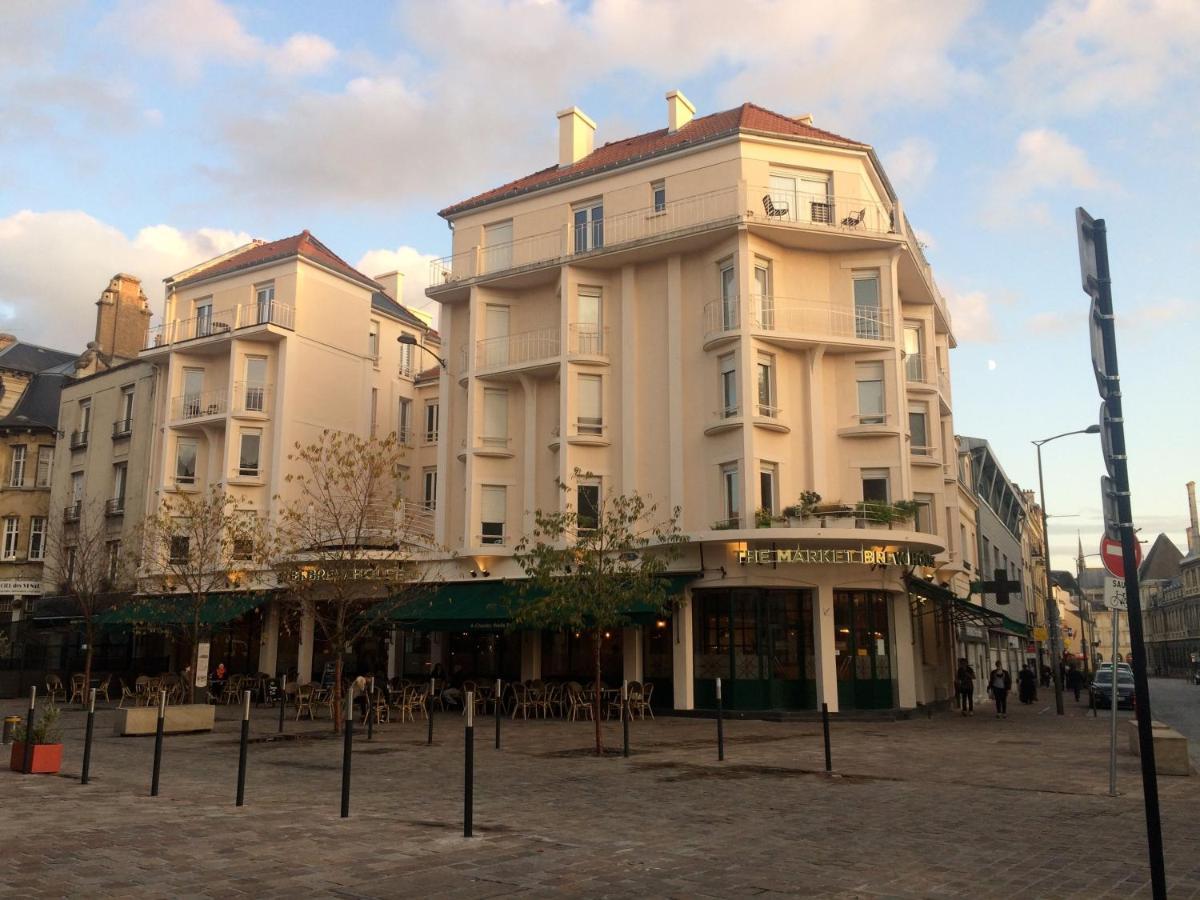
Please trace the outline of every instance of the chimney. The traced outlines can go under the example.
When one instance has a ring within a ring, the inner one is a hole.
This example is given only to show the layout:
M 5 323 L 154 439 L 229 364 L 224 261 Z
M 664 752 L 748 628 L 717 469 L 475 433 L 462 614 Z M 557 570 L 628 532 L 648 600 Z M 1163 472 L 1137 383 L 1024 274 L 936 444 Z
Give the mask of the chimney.
M 139 278 L 123 273 L 114 275 L 96 303 L 98 310 L 96 319 L 95 348 L 104 358 L 116 362 L 134 359 L 145 344 L 151 312 Z
M 804 114 L 795 118 L 795 120 L 800 124 L 809 126 L 813 126 L 814 120 L 812 114 Z
M 1200 523 L 1198 523 L 1196 492 L 1196 485 L 1194 481 L 1190 481 L 1186 484 L 1188 495 L 1190 526 L 1188 534 L 1188 543 L 1189 553 L 1194 554 L 1200 553 Z
M 374 276 L 374 280 L 380 283 L 383 287 L 386 294 L 398 303 L 403 303 L 402 295 L 404 274 L 398 271 L 391 271 L 380 275 Z
M 563 167 L 571 165 L 590 154 L 594 146 L 595 122 L 577 107 L 573 106 L 557 113 L 559 124 L 559 166 Z
M 674 133 L 691 121 L 695 112 L 695 107 L 686 97 L 683 93 L 677 90 L 672 90 L 665 95 L 668 107 L 668 133 Z

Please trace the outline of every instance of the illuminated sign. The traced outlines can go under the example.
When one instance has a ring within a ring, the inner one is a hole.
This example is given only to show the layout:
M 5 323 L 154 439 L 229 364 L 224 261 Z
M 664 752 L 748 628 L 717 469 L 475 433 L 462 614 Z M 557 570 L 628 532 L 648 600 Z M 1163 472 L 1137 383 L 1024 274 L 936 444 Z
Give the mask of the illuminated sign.
M 923 566 L 932 567 L 936 565 L 933 555 L 926 552 L 894 549 L 864 547 L 857 549 L 813 549 L 798 547 L 792 548 L 777 548 L 736 551 L 737 560 L 741 565 L 752 564 L 764 565 L 783 564 L 849 564 Z

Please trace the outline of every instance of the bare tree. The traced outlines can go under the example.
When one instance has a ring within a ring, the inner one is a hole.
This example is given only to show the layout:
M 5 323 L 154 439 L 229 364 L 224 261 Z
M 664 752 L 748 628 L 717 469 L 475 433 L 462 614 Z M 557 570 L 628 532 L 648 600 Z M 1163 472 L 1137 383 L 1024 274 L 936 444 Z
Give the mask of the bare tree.
M 202 493 L 180 493 L 168 496 L 146 519 L 143 528 L 143 566 L 145 595 L 137 601 L 150 617 L 181 630 L 190 650 L 189 702 L 194 702 L 200 640 L 206 612 L 210 620 L 230 611 L 240 595 L 233 589 L 250 581 L 254 570 L 269 554 L 268 534 L 264 523 L 253 511 L 237 510 L 238 500 L 217 485 Z
M 82 501 L 71 508 L 72 515 L 69 519 L 55 520 L 49 531 L 44 565 L 44 578 L 62 594 L 74 599 L 82 624 L 85 647 L 84 672 L 85 685 L 90 684 L 95 644 L 101 616 L 129 597 L 127 592 L 133 589 L 137 556 L 121 545 L 120 532 L 111 532 L 107 527 L 103 504 Z
M 597 493 L 593 508 L 549 512 L 535 511 L 534 531 L 520 539 L 513 557 L 529 577 L 511 610 L 514 622 L 538 628 L 592 629 L 594 670 L 593 707 L 596 755 L 603 754 L 601 727 L 601 664 L 602 632 L 628 623 L 628 611 L 639 607 L 665 611 L 674 603 L 663 575 L 670 561 L 678 556 L 685 538 L 678 527 L 679 507 L 659 520 L 657 506 L 639 494 Z M 595 477 L 576 469 L 576 481 Z
M 334 708 L 341 709 L 344 651 L 367 634 L 391 624 L 393 612 L 427 590 L 427 576 L 415 564 L 417 557 L 432 548 L 432 534 L 424 507 L 406 504 L 402 497 L 404 449 L 392 434 L 382 438 L 362 438 L 347 432 L 324 430 L 317 441 L 305 446 L 297 443 L 288 460 L 296 470 L 285 478 L 290 487 L 288 502 L 278 507 L 276 567 L 280 578 L 291 587 L 286 596 L 300 609 L 308 608 L 335 655 Z M 341 716 L 334 715 L 334 729 L 341 731 Z

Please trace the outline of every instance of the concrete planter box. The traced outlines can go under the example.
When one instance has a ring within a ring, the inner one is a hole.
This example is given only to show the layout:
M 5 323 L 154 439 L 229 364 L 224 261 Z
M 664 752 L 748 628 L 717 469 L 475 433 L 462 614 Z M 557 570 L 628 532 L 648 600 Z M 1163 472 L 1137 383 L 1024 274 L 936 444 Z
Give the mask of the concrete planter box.
M 1186 737 L 1163 723 L 1152 721 L 1152 732 L 1156 771 L 1159 775 L 1169 775 L 1186 776 L 1190 775 L 1190 765 L 1188 753 L 1188 742 Z M 1137 721 L 1131 718 L 1128 722 L 1128 741 L 1130 752 L 1135 756 L 1140 756 L 1140 747 Z
M 164 734 L 175 734 L 213 731 L 215 719 L 215 707 L 208 704 L 189 704 L 183 705 L 167 706 L 164 719 Z M 152 735 L 156 733 L 158 708 L 155 706 L 115 710 L 114 734 L 118 736 L 129 736 Z
M 63 746 L 60 742 L 56 744 L 34 744 L 31 756 L 31 774 L 57 774 L 61 767 Z M 21 742 L 13 742 L 10 758 L 10 770 L 18 772 L 23 772 L 25 744 Z

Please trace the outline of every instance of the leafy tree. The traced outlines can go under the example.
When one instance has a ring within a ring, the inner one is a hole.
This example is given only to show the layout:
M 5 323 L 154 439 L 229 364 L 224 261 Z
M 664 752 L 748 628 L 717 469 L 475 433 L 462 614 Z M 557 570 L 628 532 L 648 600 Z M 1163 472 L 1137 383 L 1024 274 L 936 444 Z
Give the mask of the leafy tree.
M 83 672 L 85 685 L 90 685 L 94 652 L 100 616 L 128 597 L 127 591 L 133 588 L 137 558 L 122 547 L 119 533 L 110 533 L 106 525 L 103 504 L 81 501 L 75 511 L 78 517 L 72 521 L 55 520 L 48 533 L 43 576 L 59 592 L 74 599 L 80 617 L 86 647 Z
M 628 611 L 639 605 L 666 612 L 674 603 L 662 574 L 687 539 L 678 529 L 679 507 L 661 519 L 657 506 L 638 493 L 623 494 L 601 493 L 594 508 L 576 509 L 569 507 L 554 512 L 535 511 L 533 530 L 519 541 L 513 556 L 528 577 L 511 611 L 515 624 L 548 629 L 592 629 L 594 673 L 593 706 L 596 754 L 603 754 L 601 727 L 601 662 L 602 632 L 628 624 Z M 594 476 L 575 469 L 576 481 Z
M 289 586 L 286 597 L 301 610 L 308 608 L 335 655 L 334 705 L 341 710 L 344 650 L 374 630 L 388 626 L 394 610 L 416 599 L 428 588 L 414 558 L 431 547 L 431 534 L 423 506 L 406 504 L 402 496 L 405 450 L 393 433 L 381 438 L 363 438 L 347 432 L 324 430 L 317 441 L 307 445 L 297 444 L 288 457 L 292 472 L 284 478 L 290 489 L 286 504 L 280 500 L 274 563 L 281 580 Z M 333 715 L 334 729 L 340 732 L 342 715 Z
M 251 510 L 238 510 L 239 499 L 216 485 L 201 493 L 180 493 L 169 495 L 143 523 L 143 569 L 147 596 L 135 602 L 134 609 L 145 612 L 147 619 L 183 633 L 190 649 L 189 702 L 195 702 L 195 683 L 204 613 L 220 618 L 222 613 L 231 611 L 240 593 L 237 588 L 246 587 L 255 569 L 268 555 L 268 534 L 263 521 Z

